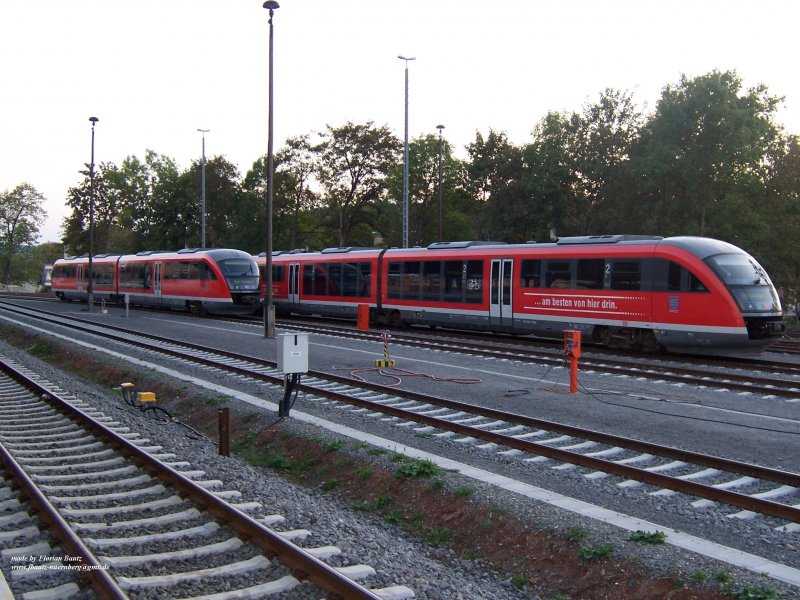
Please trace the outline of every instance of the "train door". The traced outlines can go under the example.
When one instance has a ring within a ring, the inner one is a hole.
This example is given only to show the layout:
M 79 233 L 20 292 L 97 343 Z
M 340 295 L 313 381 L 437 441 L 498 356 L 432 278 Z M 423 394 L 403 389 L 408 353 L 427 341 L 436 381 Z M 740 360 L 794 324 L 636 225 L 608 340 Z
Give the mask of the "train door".
M 301 267 L 299 263 L 290 263 L 288 266 L 288 301 L 290 305 L 290 310 L 294 311 L 299 308 L 300 298 L 299 290 L 300 282 L 300 273 Z
M 153 266 L 154 270 L 153 277 L 153 289 L 155 298 L 161 298 L 162 292 L 162 261 L 154 261 Z
M 83 265 L 76 265 L 76 275 L 77 291 L 81 294 L 84 290 L 83 271 Z
M 513 259 L 492 259 L 491 264 L 490 319 L 490 324 L 494 327 L 513 327 L 512 287 L 513 277 Z

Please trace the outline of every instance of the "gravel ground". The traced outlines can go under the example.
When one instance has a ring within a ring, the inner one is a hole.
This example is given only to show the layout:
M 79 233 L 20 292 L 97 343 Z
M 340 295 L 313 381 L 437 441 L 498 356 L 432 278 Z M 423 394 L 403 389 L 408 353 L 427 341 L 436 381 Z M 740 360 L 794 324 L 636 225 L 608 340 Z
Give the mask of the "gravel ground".
M 510 580 L 494 576 L 486 562 L 462 560 L 445 550 L 427 548 L 402 531 L 390 527 L 373 515 L 349 510 L 343 504 L 316 490 L 300 487 L 232 458 L 219 458 L 216 445 L 203 438 L 188 435 L 179 425 L 155 425 L 126 409 L 117 395 L 57 370 L 0 341 L 0 353 L 26 365 L 124 423 L 208 472 L 209 477 L 225 480 L 227 489 L 239 489 L 247 500 L 270 502 L 266 510 L 287 516 L 286 529 L 303 528 L 312 530 L 316 538 L 341 547 L 350 563 L 366 563 L 375 568 L 379 576 L 369 584 L 378 587 L 400 584 L 413 588 L 417 598 L 435 600 L 536 598 L 512 588 Z M 687 581 L 693 573 L 729 573 L 739 585 L 761 585 L 780 592 L 782 598 L 800 598 L 800 591 L 750 571 L 746 571 L 666 545 L 637 544 L 628 541 L 628 532 L 453 474 L 447 474 L 447 485 L 452 488 L 468 485 L 476 489 L 475 501 L 503 507 L 545 531 L 562 531 L 581 526 L 591 533 L 586 543 L 614 545 L 616 558 L 628 557 L 647 567 L 656 576 L 677 574 Z M 661 524 L 701 535 L 712 532 L 716 541 L 796 566 L 799 560 L 797 550 L 785 535 L 775 533 L 769 520 L 735 521 L 724 516 L 728 511 L 720 509 L 700 514 L 679 497 L 650 497 L 639 492 L 620 489 L 610 480 L 605 484 L 604 507 L 621 509 L 639 507 L 642 519 L 657 513 Z M 411 432 L 403 441 L 402 432 L 379 421 L 317 403 L 304 402 L 298 409 L 357 427 L 368 427 L 370 432 L 466 463 L 465 452 L 478 466 L 513 477 L 523 478 L 523 465 L 498 455 L 444 441 L 416 437 Z M 530 465 L 525 465 L 524 478 L 547 488 L 550 479 L 560 492 L 590 501 L 598 492 L 587 488 L 585 480 L 578 470 L 554 471 L 548 467 L 536 468 L 532 476 Z M 335 434 L 289 419 L 283 426 L 320 438 L 337 438 Z M 264 387 L 238 382 L 236 388 L 264 397 Z M 200 378 L 210 377 L 197 368 L 193 374 Z M 255 408 L 247 405 L 240 410 L 251 413 Z M 146 372 L 148 379 L 155 376 L 151 370 Z

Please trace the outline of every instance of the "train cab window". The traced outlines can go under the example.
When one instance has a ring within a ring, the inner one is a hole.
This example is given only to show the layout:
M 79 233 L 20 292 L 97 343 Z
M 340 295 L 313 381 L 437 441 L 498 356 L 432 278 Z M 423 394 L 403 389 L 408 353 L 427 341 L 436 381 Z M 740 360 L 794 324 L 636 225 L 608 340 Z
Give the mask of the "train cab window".
M 639 261 L 609 261 L 609 265 L 610 289 L 617 290 L 640 290 L 642 281 L 641 269 L 641 265 Z
M 682 274 L 683 268 L 677 263 L 670 261 L 669 264 L 667 280 L 667 291 L 681 291 L 681 286 Z
M 527 288 L 536 288 L 540 287 L 541 260 L 526 259 L 528 260 L 522 260 L 520 264 L 520 287 Z
M 442 296 L 442 261 L 422 261 L 422 300 L 440 301 Z
M 662 259 L 651 259 L 651 264 L 652 290 L 658 292 L 708 292 L 708 289 L 701 279 L 692 272 L 676 262 Z
M 581 259 L 577 260 L 577 270 L 576 287 L 580 289 L 601 289 L 604 287 L 605 267 L 606 269 L 605 259 Z
M 547 261 L 545 273 L 545 287 L 554 288 L 567 289 L 571 287 L 571 270 L 569 261 Z
M 689 291 L 696 292 L 706 292 L 709 290 L 707 288 L 700 278 L 690 271 L 688 273 L 688 287 Z

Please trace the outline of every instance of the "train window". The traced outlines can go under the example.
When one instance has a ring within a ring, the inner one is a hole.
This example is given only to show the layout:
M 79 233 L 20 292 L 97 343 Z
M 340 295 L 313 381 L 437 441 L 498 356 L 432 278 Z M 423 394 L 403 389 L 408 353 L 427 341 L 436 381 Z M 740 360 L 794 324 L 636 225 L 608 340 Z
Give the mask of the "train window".
M 639 261 L 610 261 L 610 288 L 616 290 L 641 290 L 641 265 Z
M 753 285 L 769 285 L 770 281 L 763 268 L 752 259 L 745 255 L 741 254 L 723 254 L 708 258 L 707 262 L 724 283 L 729 286 L 736 285 L 752 286 Z
M 331 279 L 336 282 L 342 296 L 347 296 L 362 297 L 367 295 L 361 263 L 335 263 L 330 265 L 328 273 L 336 272 L 336 276 L 331 275 Z M 370 263 L 364 263 L 368 268 Z
M 667 280 L 667 291 L 681 291 L 681 281 L 682 267 L 674 262 L 670 261 Z
M 652 259 L 652 290 L 658 292 L 668 291 L 669 292 L 707 292 L 708 290 L 706 286 L 699 277 L 678 263 L 661 259 Z
M 688 276 L 689 287 L 688 285 L 689 291 L 696 292 L 706 292 L 709 290 L 707 288 L 700 278 L 690 271 L 689 270 Z
M 92 264 L 92 275 L 93 285 L 106 286 L 112 286 L 114 281 L 114 267 L 110 264 Z
M 390 262 L 388 266 L 387 279 L 387 294 L 389 298 L 401 298 L 401 288 L 400 284 L 401 280 L 401 268 L 402 264 L 398 262 Z
M 480 303 L 483 299 L 483 261 L 477 260 L 465 261 L 466 283 L 465 297 L 464 301 L 467 303 Z
M 463 261 L 443 261 L 445 286 L 443 297 L 443 301 L 454 302 L 464 302 L 463 296 L 465 272 Z
M 580 289 L 602 289 L 604 285 L 605 263 L 605 259 L 579 259 L 577 262 L 577 272 L 576 287 Z
M 129 263 L 120 263 L 120 288 L 149 288 L 151 279 L 150 264 L 143 262 L 133 262 Z
M 60 265 L 53 268 L 53 278 L 73 278 L 77 277 L 77 270 L 75 266 L 62 266 Z
M 442 296 L 442 261 L 423 261 L 422 266 L 423 270 L 422 275 L 422 300 L 440 301 Z
M 404 299 L 418 299 L 420 292 L 420 270 L 421 266 L 419 261 L 409 261 L 403 263 L 403 270 L 401 282 L 401 294 Z
M 328 274 L 325 265 L 317 264 L 305 264 L 303 272 L 303 290 L 306 294 L 313 295 L 327 295 Z
M 563 289 L 571 287 L 571 278 L 570 261 L 547 261 L 547 265 L 545 273 L 545 287 L 552 288 L 561 288 Z
M 273 282 L 283 282 L 285 279 L 285 270 L 286 270 L 284 265 L 280 265 L 272 264 L 272 278 Z M 261 276 L 263 277 L 263 272 Z
M 535 288 L 540 287 L 541 260 L 526 259 L 521 261 L 520 272 L 520 287 Z

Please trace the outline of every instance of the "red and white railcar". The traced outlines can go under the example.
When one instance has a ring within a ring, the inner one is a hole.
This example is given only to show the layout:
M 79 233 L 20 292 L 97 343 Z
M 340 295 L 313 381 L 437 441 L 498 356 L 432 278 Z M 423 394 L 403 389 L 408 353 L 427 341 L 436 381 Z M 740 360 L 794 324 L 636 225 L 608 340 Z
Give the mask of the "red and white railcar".
M 257 310 L 259 303 L 259 276 L 256 263 L 248 253 L 229 249 L 188 249 L 175 252 L 146 251 L 130 255 L 96 255 L 92 257 L 92 292 L 94 301 L 105 301 L 111 303 L 124 303 L 126 296 L 130 304 L 185 310 L 197 313 L 226 314 L 250 314 Z M 51 288 L 54 294 L 63 300 L 85 300 L 88 295 L 88 256 L 59 259 L 54 264 Z
M 577 329 L 587 338 L 606 346 L 637 349 L 664 348 L 672 352 L 721 353 L 758 350 L 783 333 L 785 327 L 779 297 L 766 272 L 753 257 L 734 245 L 707 238 L 608 235 L 563 238 L 554 243 L 501 244 L 478 242 L 435 243 L 426 248 L 392 249 L 331 248 L 317 253 L 273 253 L 273 296 L 276 312 L 356 318 L 359 304 L 368 304 L 373 322 L 454 327 L 561 338 L 564 329 Z M 266 257 L 257 257 L 263 273 Z

